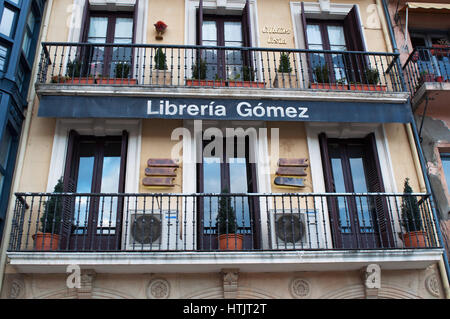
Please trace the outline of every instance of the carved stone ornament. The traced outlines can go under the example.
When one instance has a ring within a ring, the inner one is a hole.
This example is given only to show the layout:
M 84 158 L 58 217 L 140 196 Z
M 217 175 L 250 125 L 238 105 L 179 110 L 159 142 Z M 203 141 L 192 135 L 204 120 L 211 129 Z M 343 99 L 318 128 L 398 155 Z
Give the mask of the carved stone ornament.
M 148 298 L 153 299 L 166 299 L 169 297 L 170 293 L 170 286 L 168 281 L 164 279 L 154 279 L 150 281 L 147 291 L 147 294 Z
M 238 289 L 239 269 L 222 269 L 223 283 L 224 298 L 227 299 L 233 299 L 237 298 Z
M 381 269 L 379 265 L 375 264 L 371 264 L 367 266 L 367 267 L 363 269 L 364 275 L 364 284 L 366 299 L 377 299 L 378 297 L 378 293 L 381 286 Z
M 23 280 L 19 279 L 15 279 L 11 281 L 9 294 L 9 298 L 12 299 L 20 299 L 24 297 L 25 286 Z
M 435 274 L 431 274 L 433 275 L 428 276 L 425 281 L 425 286 L 428 292 L 432 295 L 436 297 L 439 297 L 440 295 L 440 288 L 438 280 Z
M 293 279 L 290 285 L 290 289 L 291 293 L 294 298 L 306 298 L 310 296 L 311 292 L 311 287 L 310 283 L 306 280 L 301 278 L 295 278 L 297 279 Z

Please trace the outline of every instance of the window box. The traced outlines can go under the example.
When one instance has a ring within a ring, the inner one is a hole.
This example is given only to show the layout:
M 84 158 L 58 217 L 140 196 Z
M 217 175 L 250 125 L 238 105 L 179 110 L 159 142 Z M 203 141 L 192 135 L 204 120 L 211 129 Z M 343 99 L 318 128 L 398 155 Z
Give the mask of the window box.
M 172 73 L 171 71 L 159 70 L 154 70 L 152 71 L 151 80 L 151 84 L 154 85 L 168 85 L 168 86 L 172 85 Z
M 95 84 L 95 79 L 92 77 L 80 77 L 70 78 L 71 77 L 67 78 L 66 79 L 64 83 L 69 84 Z
M 244 81 L 229 81 L 228 84 L 229 87 L 247 87 L 264 88 L 265 86 L 265 82 Z
M 450 46 L 446 44 L 434 44 L 432 45 L 433 49 L 430 50 L 432 55 L 433 55 L 437 57 L 443 57 L 447 56 L 450 52 Z
M 274 87 L 279 88 L 298 88 L 297 78 L 294 74 L 281 72 L 277 72 L 273 82 Z
M 386 85 L 370 84 L 354 83 L 349 84 L 350 90 L 365 91 L 386 91 L 387 89 Z
M 311 83 L 311 89 L 321 89 L 340 90 L 348 90 L 348 86 L 346 84 L 334 83 Z
M 102 78 L 96 80 L 97 84 L 110 84 L 135 85 L 137 84 L 137 80 L 136 79 L 128 78 Z
M 225 81 L 205 80 L 188 79 L 187 81 L 186 79 L 186 85 L 189 86 L 207 86 L 224 87 L 226 86 L 226 82 Z

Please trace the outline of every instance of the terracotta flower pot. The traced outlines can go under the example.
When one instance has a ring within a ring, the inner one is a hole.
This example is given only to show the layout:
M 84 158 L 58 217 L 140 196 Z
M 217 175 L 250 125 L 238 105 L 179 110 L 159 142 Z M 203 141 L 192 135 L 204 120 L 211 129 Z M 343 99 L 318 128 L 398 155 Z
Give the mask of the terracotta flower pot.
M 332 83 L 311 83 L 311 89 L 321 89 L 340 90 L 348 90 L 348 86 L 346 84 Z
M 222 250 L 242 250 L 243 242 L 243 235 L 241 234 L 221 234 L 223 235 L 219 235 L 219 249 Z
M 95 79 L 91 77 L 76 77 L 74 78 L 68 78 L 65 83 L 68 84 L 95 84 Z
M 56 234 L 48 233 L 37 233 L 32 236 L 33 240 L 35 241 L 35 245 L 34 249 L 37 250 L 48 251 L 57 250 L 58 248 L 60 236 Z
M 97 79 L 97 83 L 100 84 L 121 84 L 128 85 L 126 84 L 132 85 L 136 85 L 138 80 L 130 78 L 103 78 L 101 79 Z
M 228 84 L 229 87 L 248 87 L 263 88 L 265 87 L 265 83 L 263 82 L 245 81 L 229 81 Z
M 427 243 L 427 236 L 426 232 L 422 231 L 413 231 L 415 232 L 410 232 L 402 234 L 402 239 L 404 243 L 405 247 L 412 248 L 424 248 L 428 246 Z
M 350 83 L 350 90 L 369 91 L 386 91 L 387 87 L 384 85 L 365 84 L 357 83 L 356 84 L 352 83 L 351 85 Z
M 219 81 L 213 80 L 203 80 L 189 79 L 187 80 L 186 81 L 186 85 L 189 86 L 208 86 L 221 87 L 225 87 L 227 82 L 218 80 Z

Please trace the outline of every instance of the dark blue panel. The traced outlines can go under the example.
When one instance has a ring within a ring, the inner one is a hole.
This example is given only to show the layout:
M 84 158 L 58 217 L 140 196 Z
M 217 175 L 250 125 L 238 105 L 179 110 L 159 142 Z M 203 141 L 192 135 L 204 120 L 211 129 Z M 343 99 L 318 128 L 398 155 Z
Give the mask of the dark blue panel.
M 407 104 L 385 103 L 368 103 L 278 100 L 256 99 L 239 100 L 227 99 L 202 99 L 180 98 L 168 99 L 164 98 L 118 97 L 66 96 L 41 96 L 38 116 L 43 117 L 68 118 L 155 118 L 178 119 L 252 120 L 275 121 L 311 121 L 334 122 L 374 122 L 378 123 L 389 122 L 408 123 L 411 119 L 411 112 Z

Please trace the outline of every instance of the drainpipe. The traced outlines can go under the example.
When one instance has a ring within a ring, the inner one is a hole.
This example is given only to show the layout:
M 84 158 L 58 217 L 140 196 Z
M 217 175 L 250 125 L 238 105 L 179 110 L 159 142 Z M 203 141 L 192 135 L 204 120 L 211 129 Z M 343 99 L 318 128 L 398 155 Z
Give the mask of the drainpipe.
M 442 247 L 445 247 L 444 242 L 435 208 L 433 204 L 434 200 L 426 168 L 426 163 L 424 157 L 422 148 L 418 137 L 416 124 L 411 109 L 411 114 L 410 131 L 412 127 L 413 138 L 418 154 L 421 169 L 427 192 L 430 194 L 430 198 L 432 205 L 432 209 L 433 217 L 436 223 L 436 230 L 439 241 Z M 442 257 L 439 263 L 439 268 L 444 289 L 445 298 L 450 299 L 450 291 L 449 287 L 450 277 L 450 272 L 447 253 L 444 248 Z M 382 2 L 385 16 L 388 26 L 389 33 L 392 45 L 395 53 L 399 53 L 397 46 L 395 37 L 386 0 L 381 0 Z M 404 81 L 403 73 L 399 72 L 403 88 L 407 88 Z M 397 59 L 397 63 L 399 70 L 402 70 L 399 59 Z
M 34 67 L 30 82 L 30 87 L 28 103 L 25 120 L 22 131 L 16 165 L 15 169 L 13 185 L 9 201 L 5 223 L 5 228 L 2 243 L 0 247 L 0 292 L 1 294 L 6 260 L 6 251 L 9 244 L 11 228 L 11 219 L 12 215 L 11 213 L 15 203 L 14 194 L 18 189 L 22 171 L 26 147 L 30 129 L 34 105 L 36 101 L 36 97 L 35 84 L 37 76 L 37 65 L 36 61 L 39 61 L 42 49 L 40 44 L 45 41 L 47 35 L 51 9 L 53 4 L 53 0 L 47 0 L 46 7 L 44 8 L 43 15 L 45 15 L 41 29 L 41 36 L 37 44 L 37 48 L 41 48 L 36 51 Z

